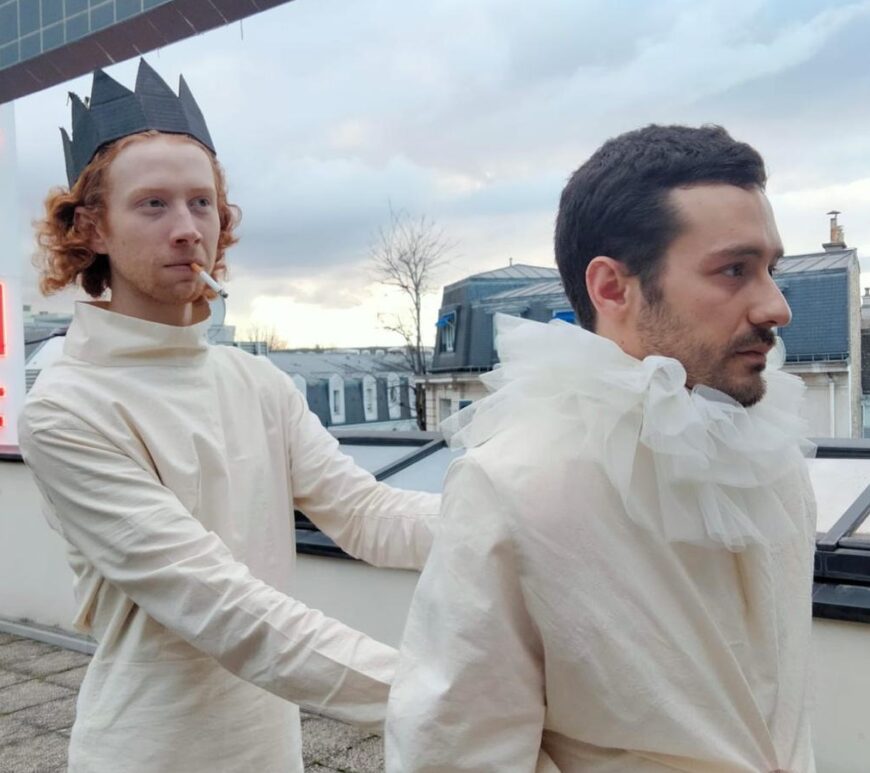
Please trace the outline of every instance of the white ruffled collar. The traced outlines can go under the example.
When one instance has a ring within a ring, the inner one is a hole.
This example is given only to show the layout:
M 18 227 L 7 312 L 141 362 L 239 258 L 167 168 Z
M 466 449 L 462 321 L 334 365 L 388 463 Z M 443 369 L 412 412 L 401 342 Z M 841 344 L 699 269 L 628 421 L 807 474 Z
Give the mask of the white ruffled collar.
M 495 315 L 500 366 L 481 377 L 491 394 L 443 422 L 442 429 L 451 446 L 478 446 L 523 415 L 541 415 L 543 411 L 558 411 L 562 420 L 574 423 L 582 457 L 600 462 L 632 520 L 663 535 L 666 540 L 740 551 L 752 544 L 770 545 L 787 539 L 796 531 L 791 517 L 784 509 L 772 484 L 796 470 L 813 448 L 805 439 L 807 427 L 799 415 L 804 389 L 801 379 L 779 371 L 784 358 L 781 343 L 768 360 L 765 397 L 756 405 L 746 409 L 728 396 L 705 386 L 686 390 L 686 373 L 680 361 L 654 355 L 640 361 L 624 353 L 613 341 L 560 321 L 544 324 L 505 315 Z

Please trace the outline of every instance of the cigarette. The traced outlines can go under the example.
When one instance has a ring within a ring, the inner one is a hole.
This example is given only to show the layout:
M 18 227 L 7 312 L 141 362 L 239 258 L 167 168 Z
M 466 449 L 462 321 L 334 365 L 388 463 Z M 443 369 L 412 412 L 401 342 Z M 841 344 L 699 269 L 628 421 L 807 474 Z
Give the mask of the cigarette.
M 198 264 L 192 262 L 191 269 L 198 274 L 203 281 L 223 298 L 227 298 L 229 293 L 207 272 Z

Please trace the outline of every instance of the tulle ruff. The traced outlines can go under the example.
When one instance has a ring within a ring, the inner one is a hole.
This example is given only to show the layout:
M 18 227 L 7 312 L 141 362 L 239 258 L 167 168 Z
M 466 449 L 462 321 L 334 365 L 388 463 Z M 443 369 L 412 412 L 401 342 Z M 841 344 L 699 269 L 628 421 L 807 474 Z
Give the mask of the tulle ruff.
M 491 394 L 448 418 L 441 427 L 451 447 L 475 447 L 516 422 L 543 423 L 570 431 L 571 449 L 554 448 L 554 453 L 571 453 L 600 464 L 619 495 L 630 518 L 639 525 L 659 532 L 665 540 L 740 551 L 753 544 L 769 546 L 793 538 L 798 528 L 778 497 L 777 485 L 796 472 L 815 448 L 805 439 L 807 426 L 799 414 L 805 388 L 801 380 L 779 370 L 784 359 L 781 343 L 770 355 L 765 373 L 766 396 L 756 405 L 746 409 L 727 395 L 707 387 L 685 388 L 685 368 L 675 359 L 653 356 L 640 361 L 624 353 L 614 342 L 559 320 L 546 324 L 496 314 L 496 341 L 502 365 L 481 377 Z

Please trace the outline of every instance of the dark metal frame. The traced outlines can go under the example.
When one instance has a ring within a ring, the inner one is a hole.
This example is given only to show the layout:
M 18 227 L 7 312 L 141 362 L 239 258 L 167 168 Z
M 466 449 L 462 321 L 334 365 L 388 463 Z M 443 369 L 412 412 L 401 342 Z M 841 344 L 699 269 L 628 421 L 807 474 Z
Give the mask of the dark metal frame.
M 403 432 L 376 432 L 360 430 L 331 430 L 341 445 L 360 445 L 375 446 L 416 445 L 417 448 L 373 473 L 376 480 L 383 481 L 441 449 L 447 446 L 440 433 L 419 431 Z M 301 512 L 296 509 L 295 514 L 297 553 L 354 560 L 324 534 Z
M 830 530 L 817 536 L 814 570 L 813 613 L 815 617 L 864 623 L 870 624 L 870 538 L 854 536 L 854 532 L 870 515 L 870 480 L 868 485 Z M 383 481 L 445 447 L 446 443 L 438 432 L 386 432 L 330 429 L 342 445 L 397 446 L 416 446 L 413 450 L 375 472 L 375 479 Z M 319 531 L 303 513 L 296 511 L 297 552 L 306 554 L 353 560 L 328 537 Z M 834 439 L 816 439 L 817 458 L 840 459 L 870 459 L 870 440 Z M 17 448 L 0 447 L 0 461 L 21 462 Z
M 830 529 L 817 537 L 814 569 L 813 612 L 815 617 L 866 623 L 870 623 L 870 539 L 852 536 L 867 518 L 870 511 L 870 480 L 868 485 Z M 817 439 L 817 458 L 842 459 L 870 459 L 870 440 L 834 439 Z

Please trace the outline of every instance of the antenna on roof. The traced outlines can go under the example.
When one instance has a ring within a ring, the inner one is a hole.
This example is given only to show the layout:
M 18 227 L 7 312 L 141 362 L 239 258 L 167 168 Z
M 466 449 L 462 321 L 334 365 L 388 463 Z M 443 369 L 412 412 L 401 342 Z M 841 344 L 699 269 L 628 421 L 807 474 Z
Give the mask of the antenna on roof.
M 509 266 L 513 266 L 513 258 L 511 257 L 509 257 Z
M 846 248 L 846 244 L 844 240 L 844 230 L 843 226 L 839 225 L 837 220 L 838 216 L 841 212 L 837 210 L 832 210 L 827 213 L 830 217 L 830 241 L 822 244 L 825 251 L 834 251 L 841 250 Z

